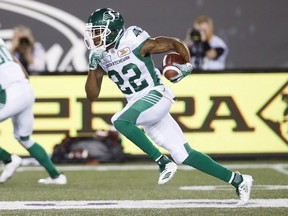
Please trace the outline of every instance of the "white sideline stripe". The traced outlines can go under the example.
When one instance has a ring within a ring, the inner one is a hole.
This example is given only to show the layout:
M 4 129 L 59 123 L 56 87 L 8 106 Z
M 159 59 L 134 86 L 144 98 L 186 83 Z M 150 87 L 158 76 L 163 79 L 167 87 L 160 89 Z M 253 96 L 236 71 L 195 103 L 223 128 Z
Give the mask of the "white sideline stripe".
M 277 165 L 273 168 L 276 170 L 281 173 L 288 175 L 288 170 L 286 169 L 284 169 L 286 168 L 280 165 L 279 166 Z
M 70 166 L 72 165 L 57 166 L 57 168 L 61 171 L 104 171 L 123 170 L 127 171 L 142 170 L 158 170 L 158 168 L 157 164 L 153 165 L 130 165 L 125 164 L 121 165 L 84 165 Z M 273 169 L 283 174 L 284 174 L 288 175 L 288 164 L 241 164 L 225 165 L 224 163 L 224 166 L 230 169 L 236 170 L 239 169 Z M 18 168 L 17 171 L 42 171 L 45 169 L 41 166 L 37 165 L 35 166 L 23 166 Z M 195 170 L 193 167 L 182 165 L 178 165 L 178 170 Z M 5 166 L 1 165 L 0 170 L 2 171 L 4 167 Z
M 207 185 L 209 186 L 182 186 L 178 188 L 181 190 L 191 190 L 202 191 L 219 190 L 235 190 L 234 188 L 229 185 L 217 186 L 211 186 Z M 288 185 L 257 185 L 253 186 L 253 191 L 256 190 L 288 190 Z
M 19 210 L 32 209 L 36 210 L 57 209 L 120 209 L 144 209 L 142 208 L 152 209 L 157 208 L 155 209 L 180 208 L 237 208 L 236 204 L 240 200 L 232 199 L 227 200 L 215 199 L 183 199 L 179 200 L 120 200 L 92 201 L 94 200 L 88 201 L 20 201 L 0 202 L 0 210 Z M 288 207 L 288 199 L 251 199 L 248 204 L 240 208 L 244 208 L 275 207 Z

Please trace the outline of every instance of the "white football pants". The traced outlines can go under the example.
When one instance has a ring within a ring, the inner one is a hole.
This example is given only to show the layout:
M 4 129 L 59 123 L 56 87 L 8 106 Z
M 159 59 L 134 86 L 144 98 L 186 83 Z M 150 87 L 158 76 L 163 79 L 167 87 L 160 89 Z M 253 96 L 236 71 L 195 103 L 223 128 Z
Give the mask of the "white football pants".
M 171 89 L 167 87 L 162 86 L 155 89 L 162 94 L 161 100 L 148 109 L 144 110 L 138 117 L 136 121 L 137 126 L 142 125 L 147 135 L 159 146 L 164 148 L 169 152 L 176 163 L 181 163 L 189 156 L 184 146 L 187 142 L 182 131 L 180 127 L 177 123 L 172 117 L 169 113 L 169 111 L 173 102 L 174 95 Z M 117 113 L 113 116 L 112 121 L 113 122 L 123 113 L 129 109 L 133 104 L 128 104 L 124 108 L 124 109 Z
M 0 110 L 0 122 L 1 122 L 11 117 L 13 123 L 14 131 L 14 136 L 18 141 L 22 137 L 26 137 L 31 135 L 33 130 L 33 124 L 34 120 L 33 109 L 34 99 L 35 101 L 34 93 L 29 83 L 25 81 L 26 82 L 17 82 L 10 85 L 9 87 L 5 89 L 6 93 L 6 102 Z

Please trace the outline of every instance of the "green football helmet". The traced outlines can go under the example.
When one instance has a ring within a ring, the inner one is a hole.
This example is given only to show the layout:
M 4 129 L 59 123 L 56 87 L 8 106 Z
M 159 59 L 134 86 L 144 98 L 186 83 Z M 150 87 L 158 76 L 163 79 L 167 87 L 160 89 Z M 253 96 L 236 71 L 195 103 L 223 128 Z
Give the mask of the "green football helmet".
M 105 51 L 107 47 L 116 41 L 123 34 L 124 30 L 124 20 L 120 13 L 110 8 L 102 8 L 98 9 L 90 15 L 87 23 L 86 24 L 84 40 L 86 45 L 89 50 L 91 49 L 101 51 Z

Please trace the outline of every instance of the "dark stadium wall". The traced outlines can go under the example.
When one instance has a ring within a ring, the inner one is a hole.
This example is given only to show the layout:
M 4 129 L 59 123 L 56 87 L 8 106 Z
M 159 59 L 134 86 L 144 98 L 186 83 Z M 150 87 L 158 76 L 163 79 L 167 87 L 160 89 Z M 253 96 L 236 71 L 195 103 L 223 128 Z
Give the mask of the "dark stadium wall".
M 78 56 L 71 60 L 72 64 L 65 64 L 65 54 L 58 59 L 52 59 L 53 65 L 58 64 L 58 67 L 50 67 L 50 71 L 80 71 L 86 69 L 85 55 L 87 55 L 82 39 L 85 22 L 92 11 L 97 8 L 104 7 L 110 7 L 121 12 L 126 21 L 126 26 L 137 25 L 148 31 L 152 37 L 160 35 L 174 36 L 184 40 L 186 31 L 190 27 L 191 27 L 194 19 L 200 15 L 209 15 L 214 21 L 215 29 L 215 33 L 225 40 L 229 47 L 229 55 L 227 61 L 227 69 L 244 68 L 288 68 L 287 51 L 288 44 L 287 15 L 288 2 L 284 0 L 255 0 L 251 1 L 231 0 L 184 0 L 178 1 L 156 0 L 148 0 L 144 1 L 136 0 L 123 0 L 119 1 L 105 0 L 89 1 L 67 0 L 14 1 L 0 0 L 0 18 L 1 22 L 0 35 L 5 35 L 7 41 L 11 35 L 11 30 L 15 25 L 24 24 L 31 27 L 37 39 L 42 42 L 47 50 L 51 48 L 57 49 L 64 53 L 72 52 L 71 45 L 72 40 L 75 46 L 75 37 L 68 39 L 66 34 L 73 34 L 77 35 L 78 43 Z M 160 67 L 162 56 L 155 56 L 156 66 Z M 51 6 L 54 8 L 52 13 L 47 6 Z M 51 50 L 49 58 L 55 56 Z M 77 23 L 75 17 L 84 23 Z M 63 27 L 67 27 L 69 31 L 64 32 Z M 50 24 L 53 20 L 59 23 L 52 24 Z M 43 2 L 46 5 L 38 5 Z M 62 27 L 62 33 L 58 32 Z M 34 12 L 39 14 L 34 16 Z M 63 26 L 58 26 L 60 22 Z M 77 58 L 77 65 L 75 62 Z

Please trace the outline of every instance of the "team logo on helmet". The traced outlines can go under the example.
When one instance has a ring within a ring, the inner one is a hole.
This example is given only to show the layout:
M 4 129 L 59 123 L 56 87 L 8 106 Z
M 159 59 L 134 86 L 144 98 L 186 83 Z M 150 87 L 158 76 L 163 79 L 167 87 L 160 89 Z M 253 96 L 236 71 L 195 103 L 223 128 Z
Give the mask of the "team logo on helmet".
M 112 22 L 119 19 L 120 16 L 118 15 L 120 15 L 119 12 L 113 11 L 107 11 L 103 13 L 103 21 L 107 22 L 108 21 L 112 21 Z

